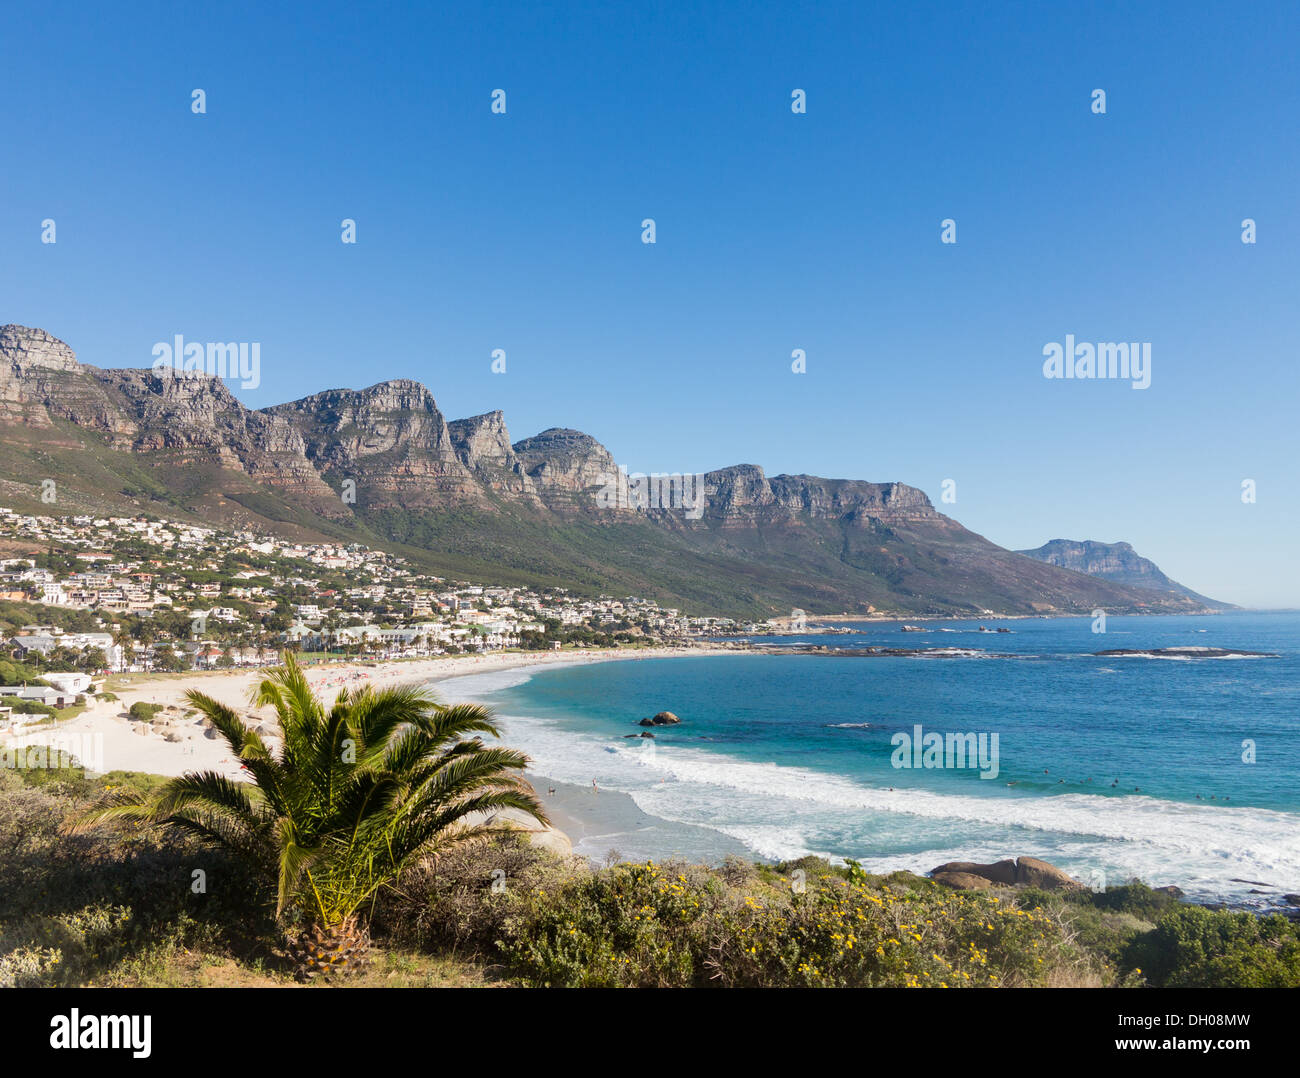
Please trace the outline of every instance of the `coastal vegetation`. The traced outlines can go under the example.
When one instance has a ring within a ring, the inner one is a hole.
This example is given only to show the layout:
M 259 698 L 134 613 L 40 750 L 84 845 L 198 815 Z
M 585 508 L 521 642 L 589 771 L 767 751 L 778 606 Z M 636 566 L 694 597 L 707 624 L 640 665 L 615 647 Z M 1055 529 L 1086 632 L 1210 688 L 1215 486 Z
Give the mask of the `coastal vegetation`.
M 368 985 L 735 986 L 873 985 L 892 986 L 1300 987 L 1300 930 L 1286 919 L 1195 907 L 1138 883 L 1093 892 L 1048 892 L 1026 887 L 959 893 L 907 872 L 880 876 L 814 859 L 759 866 L 734 858 L 717 865 L 618 863 L 598 869 L 530 845 L 520 833 L 477 834 L 437 852 L 384 867 L 385 886 L 359 885 L 373 943 L 369 968 L 324 982 Z M 301 964 L 292 943 L 303 927 L 279 910 L 277 881 L 256 860 L 200 834 L 126 819 L 120 827 L 62 830 L 62 822 L 84 819 L 89 808 L 126 793 L 145 805 L 176 794 L 172 779 L 118 772 L 98 777 L 64 766 L 30 770 L 0 769 L 0 985 L 47 986 L 266 985 L 295 983 Z
M 136 701 L 128 708 L 128 713 L 133 720 L 150 723 L 158 713 L 163 710 L 163 706 L 145 701 Z
M 185 696 L 243 766 L 245 782 L 202 771 L 174 778 L 119 772 L 93 777 L 63 752 L 46 754 L 42 764 L 0 769 L 0 985 L 29 986 L 326 983 L 512 985 L 536 987 L 1300 987 L 1300 926 L 1286 918 L 1195 907 L 1136 881 L 1097 894 L 1082 888 L 1055 890 L 1048 872 L 1025 884 L 966 891 L 906 872 L 872 876 L 851 860 L 839 866 L 815 857 L 770 866 L 730 857 L 719 865 L 610 861 L 602 869 L 531 843 L 519 824 L 546 823 L 539 801 L 519 775 L 528 760 L 518 751 L 483 741 L 499 734 L 489 711 L 476 705 L 444 705 L 418 687 L 344 689 L 328 706 L 313 693 L 301 666 L 288 654 L 254 689 L 250 702 L 274 712 L 273 724 L 246 722 L 236 710 L 193 688 Z
M 249 783 L 234 782 L 214 772 L 188 773 L 148 792 L 120 787 L 65 826 L 74 835 L 104 824 L 138 824 L 182 832 L 236 856 L 274 898 L 274 919 L 299 927 L 289 935 L 299 974 L 309 975 L 347 969 L 365 961 L 369 940 L 367 921 L 381 892 L 392 887 L 407 868 L 447 847 L 493 833 L 492 815 L 510 809 L 546 822 L 535 796 L 516 776 L 527 759 L 512 749 L 485 745 L 479 735 L 499 732 L 486 709 L 473 705 L 442 706 L 425 689 L 410 687 L 344 689 L 328 708 L 314 695 L 300 665 L 290 655 L 255 688 L 254 704 L 273 708 L 283 748 L 276 752 L 235 710 L 194 689 L 185 696 L 225 740 L 249 777 Z

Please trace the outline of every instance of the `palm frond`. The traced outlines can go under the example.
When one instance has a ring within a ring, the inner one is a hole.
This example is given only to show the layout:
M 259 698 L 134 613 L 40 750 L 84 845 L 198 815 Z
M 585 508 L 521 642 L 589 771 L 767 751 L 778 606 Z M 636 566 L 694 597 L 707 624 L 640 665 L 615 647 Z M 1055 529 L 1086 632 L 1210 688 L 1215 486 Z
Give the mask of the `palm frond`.
M 276 897 L 277 914 L 292 905 L 307 909 L 322 923 L 340 923 L 389 886 L 412 861 L 425 853 L 517 827 L 496 815 L 509 808 L 545 826 L 546 814 L 521 775 L 529 760 L 523 753 L 482 740 L 501 736 L 491 711 L 479 705 L 441 705 L 430 691 L 419 686 L 341 691 L 328 709 L 312 692 L 305 672 L 288 653 L 282 666 L 270 671 L 250 693 L 250 703 L 274 710 L 284 747 L 275 755 L 235 710 L 193 689 L 185 695 L 226 741 L 251 778 L 251 784 L 232 781 L 214 772 L 193 772 L 169 781 L 152 797 L 117 793 L 67 825 L 69 834 L 107 823 L 142 823 L 175 828 L 236 850 L 264 871 Z

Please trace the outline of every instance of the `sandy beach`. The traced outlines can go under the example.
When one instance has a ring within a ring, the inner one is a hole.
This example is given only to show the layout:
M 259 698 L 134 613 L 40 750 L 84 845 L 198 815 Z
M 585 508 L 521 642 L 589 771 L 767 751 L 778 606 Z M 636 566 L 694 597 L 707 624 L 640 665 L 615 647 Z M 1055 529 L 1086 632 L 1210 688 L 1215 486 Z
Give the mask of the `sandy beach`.
M 175 777 L 190 771 L 214 771 L 239 782 L 247 777 L 222 738 L 196 713 L 184 694 L 194 688 L 240 711 L 274 748 L 277 742 L 273 710 L 250 706 L 250 694 L 269 668 L 169 674 L 124 675 L 112 679 L 117 701 L 97 700 L 77 717 L 17 733 L 0 727 L 5 763 L 12 766 L 18 749 L 29 766 L 37 766 L 26 755 L 35 745 L 72 754 L 94 772 L 125 770 Z M 603 662 L 734 653 L 738 647 L 685 646 L 648 649 L 603 649 L 578 652 L 515 652 L 383 662 L 361 661 L 316 664 L 307 668 L 309 681 L 319 697 L 331 703 L 343 688 L 382 687 L 413 683 L 428 684 L 471 675 L 511 669 L 569 666 Z M 551 828 L 538 829 L 521 816 L 514 822 L 535 834 L 534 841 L 564 854 L 574 851 L 564 827 L 577 828 L 579 841 L 585 838 L 586 825 L 576 824 L 573 815 L 560 809 Z M 133 720 L 127 712 L 137 700 L 164 707 L 151 722 Z M 543 786 L 538 792 L 550 813 L 559 807 Z M 548 781 L 544 776 L 528 775 L 535 784 Z M 613 799 L 607 797 L 603 808 L 613 808 Z
M 43 745 L 70 751 L 96 772 L 127 770 L 170 776 L 197 770 L 214 770 L 234 780 L 243 778 L 240 764 L 233 758 L 226 743 L 196 714 L 184 694 L 194 688 L 240 711 L 261 732 L 273 738 L 275 731 L 272 710 L 251 708 L 249 693 L 267 673 L 267 668 L 173 674 L 124 675 L 113 679 L 117 701 L 96 700 L 85 712 L 71 719 L 10 734 L 0 727 L 0 742 L 10 746 Z M 647 649 L 604 649 L 581 652 L 517 652 L 382 662 L 355 661 L 308 666 L 308 679 L 320 698 L 331 702 L 343 688 L 437 682 L 467 675 L 527 667 L 546 667 L 732 652 L 738 649 L 693 646 Z M 163 706 L 151 723 L 132 720 L 127 711 L 137 700 Z

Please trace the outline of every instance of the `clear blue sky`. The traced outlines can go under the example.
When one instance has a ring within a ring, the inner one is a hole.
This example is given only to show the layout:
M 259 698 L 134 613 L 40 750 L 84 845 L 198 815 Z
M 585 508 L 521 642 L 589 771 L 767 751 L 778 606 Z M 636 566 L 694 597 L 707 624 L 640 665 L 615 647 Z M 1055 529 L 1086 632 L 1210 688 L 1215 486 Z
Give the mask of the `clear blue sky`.
M 449 418 L 502 408 L 516 440 L 550 426 L 576 426 L 601 440 L 633 471 L 699 471 L 749 461 L 769 470 L 913 483 L 938 500 L 945 477 L 958 481 L 951 515 L 1000 544 L 1020 548 L 1058 537 L 1128 540 L 1179 580 L 1216 597 L 1257 606 L 1300 605 L 1298 393 L 1300 16 L 1293 4 L 918 4 L 493 4 L 367 6 L 325 2 L 270 14 L 261 5 L 7 4 L 0 42 L 0 99 L 6 150 L 0 172 L 0 320 L 44 327 L 98 366 L 149 366 L 154 341 L 260 341 L 263 385 L 240 395 L 253 406 L 404 376 L 426 382 Z M 1151 341 L 1153 386 L 1043 379 L 1042 347 L 1069 334 L 1081 341 Z M 940 220 L 957 220 L 958 244 L 940 244 Z M 340 243 L 342 218 L 357 220 L 358 244 Z M 1258 221 L 1258 244 L 1239 242 L 1244 217 Z M 1241 504 L 1241 479 L 1258 481 L 1258 503 Z M 57 245 L 40 244 L 42 219 L 56 219 Z M 640 242 L 642 218 L 657 220 L 657 244 Z M 207 115 L 191 114 L 192 89 L 207 91 Z M 807 91 L 807 115 L 791 114 L 792 89 Z M 792 349 L 807 351 L 807 374 L 790 373 Z M 1090 111 L 1093 89 L 1107 91 L 1107 115 Z M 507 114 L 489 111 L 495 88 L 507 91 Z M 507 351 L 507 374 L 490 373 L 495 348 Z

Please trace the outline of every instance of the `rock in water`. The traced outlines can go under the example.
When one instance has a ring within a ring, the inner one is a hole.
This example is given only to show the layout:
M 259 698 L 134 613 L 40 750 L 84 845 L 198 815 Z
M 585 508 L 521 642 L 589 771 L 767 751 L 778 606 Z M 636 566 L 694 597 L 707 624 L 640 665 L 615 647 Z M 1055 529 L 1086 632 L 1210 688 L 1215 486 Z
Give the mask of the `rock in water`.
M 668 711 L 661 711 L 653 716 L 641 719 L 638 725 L 645 726 L 659 726 L 677 724 L 681 721 L 679 717 L 673 713 Z

